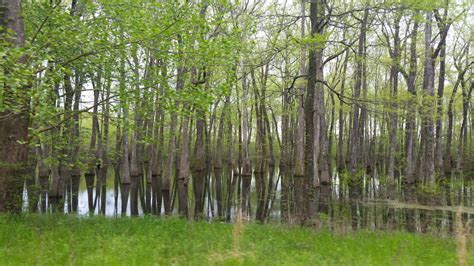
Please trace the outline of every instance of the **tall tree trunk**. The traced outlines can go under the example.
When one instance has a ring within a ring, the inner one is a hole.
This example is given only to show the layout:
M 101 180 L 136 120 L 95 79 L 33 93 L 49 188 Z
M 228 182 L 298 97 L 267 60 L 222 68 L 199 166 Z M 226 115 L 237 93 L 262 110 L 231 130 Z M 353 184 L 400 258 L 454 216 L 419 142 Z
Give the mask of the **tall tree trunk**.
M 423 88 L 425 93 L 424 102 L 423 100 L 424 109 L 422 114 L 423 126 L 421 139 L 423 143 L 420 159 L 421 167 L 419 167 L 420 171 L 419 175 L 424 177 L 425 182 L 428 182 L 433 185 L 435 184 L 434 161 L 434 130 L 432 113 L 434 113 L 433 107 L 434 85 L 434 71 L 432 47 L 431 43 L 432 41 L 432 12 L 428 11 L 426 15 L 425 32 L 425 59 L 423 81 Z
M 225 207 L 226 222 L 231 222 L 231 214 L 232 206 L 234 195 L 235 188 L 237 183 L 237 174 L 232 173 L 234 169 L 233 146 L 233 127 L 232 123 L 231 110 L 228 110 L 226 118 L 227 130 L 226 135 L 227 133 L 227 178 L 226 183 L 227 181 L 226 209 Z M 226 100 L 230 102 L 230 94 L 228 94 Z
M 326 143 L 324 103 L 322 83 L 323 69 L 322 55 L 324 44 L 320 43 L 312 46 L 309 52 L 308 71 L 308 83 L 304 110 L 305 118 L 305 146 L 304 159 L 305 165 L 303 182 L 304 190 L 304 206 L 300 206 L 299 214 L 303 223 L 309 220 L 312 215 L 312 209 L 314 197 L 314 183 L 321 181 L 319 172 L 325 170 L 320 163 L 320 156 L 323 157 Z M 312 37 L 323 34 L 324 27 L 325 1 L 323 0 L 311 1 L 310 8 L 311 32 Z
M 178 164 L 179 162 L 179 170 L 178 180 L 179 206 L 178 210 L 181 216 L 188 217 L 188 186 L 187 188 L 189 177 L 189 125 L 190 121 L 189 116 L 185 116 L 182 121 L 182 125 L 181 134 L 182 139 L 180 147 L 180 154 Z
M 201 111 L 198 111 L 197 114 L 198 117 L 196 123 L 196 138 L 194 152 L 192 169 L 193 171 L 193 186 L 195 201 L 194 217 L 197 219 L 203 218 L 204 204 L 205 196 L 204 198 L 204 193 L 206 162 L 206 155 L 204 139 L 205 137 L 205 113 Z
M 390 72 L 391 97 L 396 102 L 392 105 L 393 111 L 392 109 L 389 115 L 390 119 L 389 134 L 389 155 L 387 171 L 388 178 L 389 184 L 393 186 L 395 182 L 395 154 L 397 153 L 398 145 L 397 135 L 398 127 L 398 117 L 397 113 L 398 109 L 397 99 L 398 95 L 398 82 L 400 59 L 400 22 L 402 14 L 398 10 L 395 15 L 394 23 L 393 47 L 389 48 L 392 61 Z
M 119 109 L 118 111 L 116 129 L 115 151 L 114 166 L 114 215 L 117 216 L 118 214 L 118 201 L 120 182 L 121 178 L 122 160 L 123 155 L 122 154 L 123 149 L 122 138 L 122 133 L 121 131 L 122 125 L 121 110 Z
M 139 179 L 141 176 L 141 169 L 138 156 L 139 143 L 140 139 L 138 129 L 135 129 L 131 142 L 130 159 L 130 175 L 131 179 L 130 186 L 130 214 L 133 216 L 138 216 L 139 212 L 138 208 L 139 192 Z M 140 127 L 137 124 L 136 127 Z
M 130 175 L 131 179 L 130 188 L 130 212 L 132 216 L 138 216 L 139 213 L 138 203 L 140 199 L 142 203 L 142 209 L 144 209 L 144 200 L 141 200 L 143 193 L 140 193 L 141 186 L 143 181 L 143 147 L 142 143 L 143 135 L 142 131 L 146 131 L 146 123 L 144 123 L 144 117 L 141 115 L 145 108 L 146 101 L 142 101 L 142 97 L 146 97 L 144 92 L 142 95 L 140 87 L 137 85 L 134 88 L 134 101 L 135 106 L 134 119 L 133 136 L 130 143 L 131 147 L 130 154 Z M 136 47 L 132 47 L 132 51 L 133 67 L 130 62 L 129 62 L 134 74 L 133 78 L 136 84 L 138 84 L 140 80 L 138 52 Z
M 19 213 L 21 209 L 23 184 L 25 172 L 27 170 L 28 150 L 27 144 L 28 138 L 28 127 L 29 123 L 28 108 L 29 100 L 26 86 L 21 87 L 18 91 L 18 95 L 9 89 L 9 84 L 4 84 L 5 91 L 3 97 L 10 100 L 12 106 L 6 108 L 0 112 L 0 144 L 0 183 L 0 213 L 5 212 L 10 212 Z M 17 47 L 23 47 L 25 40 L 25 35 L 21 11 L 21 0 L 2 0 L 0 3 L 0 26 L 5 30 L 10 30 L 14 33 L 15 37 L 7 40 Z M 24 58 L 22 58 L 18 64 L 23 64 Z M 10 73 L 4 73 L 7 77 Z M 19 110 L 14 109 L 19 108 Z
M 255 173 L 255 181 L 257 196 L 257 200 L 256 219 L 261 222 L 264 222 L 265 191 L 265 187 L 266 149 L 265 133 L 263 113 L 264 111 L 264 82 L 262 82 L 262 86 L 261 91 L 262 95 L 260 95 L 258 87 L 256 81 L 255 72 L 252 68 L 251 73 L 252 84 L 254 91 L 254 107 L 256 119 L 256 146 Z M 262 80 L 265 79 L 264 75 L 262 72 Z M 266 65 L 264 69 L 268 69 L 268 65 Z
M 187 188 L 189 177 L 189 126 L 190 120 L 189 115 L 185 115 L 182 119 L 181 130 L 180 132 L 181 140 L 179 152 L 177 175 L 177 180 L 176 180 L 178 188 L 179 203 L 178 210 L 180 214 L 185 217 L 188 217 L 188 186 Z M 181 90 L 184 86 L 185 81 L 184 76 L 185 71 L 184 67 L 180 67 L 180 70 L 178 70 L 177 81 L 177 91 Z M 188 102 L 183 104 L 183 109 L 186 110 L 190 107 Z
M 70 139 L 71 150 L 70 161 L 74 164 L 71 174 L 71 212 L 77 212 L 79 199 L 78 200 L 79 193 L 79 189 L 81 173 L 77 160 L 78 160 L 80 145 L 79 112 L 80 102 L 81 97 L 82 89 L 83 78 L 81 73 L 76 73 L 75 78 L 74 98 L 73 115 L 73 122 Z
M 243 75 L 242 80 L 242 108 L 241 106 L 242 114 L 242 160 L 242 171 L 241 175 L 242 179 L 242 212 L 245 216 L 248 211 L 250 192 L 250 188 L 252 176 L 252 172 L 249 155 L 249 125 L 248 102 L 248 88 L 247 75 L 246 71 L 245 62 L 242 62 L 242 71 Z
M 305 90 L 305 86 L 298 86 L 296 93 L 297 95 L 297 112 L 296 125 L 295 140 L 294 163 L 294 176 L 293 180 L 294 184 L 295 206 L 296 223 L 302 223 L 305 219 L 304 215 L 305 185 L 304 179 L 306 166 L 307 162 L 305 145 L 306 133 L 306 124 L 305 126 L 306 116 L 310 115 L 306 112 L 311 111 L 313 106 L 307 106 L 304 98 Z M 306 1 L 302 0 L 300 3 L 301 7 L 302 22 L 301 23 L 301 37 L 305 37 L 305 17 Z M 305 63 L 306 51 L 305 47 L 302 47 L 300 53 L 301 61 L 299 73 L 308 75 Z M 314 95 L 314 85 L 312 88 Z M 312 157 L 307 159 L 312 160 Z M 309 83 L 309 77 L 307 77 L 308 81 Z M 312 110 L 310 116 L 312 117 Z
M 122 143 L 121 151 L 122 153 L 121 160 L 122 158 L 120 174 L 121 190 L 121 214 L 122 216 L 126 215 L 129 198 L 131 178 L 130 167 L 129 152 L 130 148 L 129 139 L 129 113 L 128 102 L 127 98 L 125 94 L 125 65 L 124 56 L 122 53 L 122 58 L 120 64 L 120 79 L 119 83 L 120 99 L 121 110 L 123 115 L 122 120 Z
M 352 124 L 351 129 L 349 149 L 349 153 L 350 171 L 353 176 L 352 178 L 356 178 L 352 181 L 356 182 L 361 181 L 355 176 L 362 167 L 360 160 L 360 154 L 361 150 L 360 141 L 361 127 L 364 125 L 361 125 L 360 117 L 361 107 L 359 102 L 355 102 L 353 106 L 352 117 Z M 355 85 L 353 93 L 353 98 L 356 100 L 360 98 L 362 85 L 363 81 L 364 64 L 365 56 L 365 48 L 367 28 L 368 12 L 367 7 L 364 11 L 364 16 L 360 26 L 359 42 L 358 47 L 357 55 L 356 68 Z
M 345 120 L 343 107 L 344 105 L 343 99 L 345 91 L 345 85 L 347 69 L 349 54 L 349 49 L 347 49 L 345 53 L 345 57 L 344 59 L 342 73 L 341 89 L 340 93 L 341 97 L 339 100 L 339 104 L 338 127 L 338 134 L 337 153 L 336 158 L 337 156 L 337 170 L 340 172 L 346 168 L 344 156 L 344 120 Z
M 463 100 L 462 109 L 462 120 L 460 129 L 459 134 L 459 144 L 457 158 L 457 164 L 456 168 L 460 171 L 465 169 L 470 170 L 468 166 L 468 156 L 466 151 L 469 151 L 468 142 L 468 120 L 469 108 L 470 102 L 472 98 L 472 94 L 474 87 L 474 82 L 470 81 L 470 87 L 467 80 L 463 79 L 461 82 L 462 94 L 462 102 Z
M 450 25 L 447 21 L 448 17 L 448 1 L 446 1 L 444 11 L 443 17 L 440 17 L 437 11 L 435 16 L 437 20 L 440 33 L 440 42 L 438 45 L 440 50 L 439 55 L 439 72 L 438 76 L 437 101 L 436 131 L 435 150 L 435 167 L 437 171 L 441 173 L 444 169 L 444 162 L 443 157 L 444 153 L 442 140 L 443 128 L 443 103 L 444 85 L 446 73 L 446 40 Z
M 153 197 L 152 206 L 152 213 L 157 215 L 161 214 L 162 203 L 163 197 L 163 183 L 162 174 L 163 170 L 162 168 L 163 164 L 162 159 L 163 161 L 164 133 L 164 120 L 165 116 L 160 100 L 160 94 L 164 93 L 164 89 L 166 85 L 164 81 L 160 86 L 160 93 L 156 97 L 155 102 L 154 127 L 153 138 L 157 143 L 152 146 L 152 187 L 152 193 Z M 164 80 L 166 80 L 167 73 L 166 72 L 166 66 L 162 61 L 161 70 L 161 74 Z
M 103 120 L 102 125 L 103 131 L 101 143 L 99 148 L 100 150 L 101 165 L 98 171 L 98 178 L 100 181 L 100 185 L 98 189 L 100 196 L 100 200 L 99 213 L 105 216 L 106 212 L 106 208 L 107 204 L 106 200 L 107 186 L 107 176 L 109 164 L 108 151 L 109 138 L 110 116 L 110 95 L 111 81 L 109 75 L 107 77 L 107 81 L 105 85 L 105 93 L 102 94 L 102 102 Z
M 408 111 L 406 116 L 405 133 L 405 160 L 406 164 L 405 171 L 405 175 L 409 184 L 415 182 L 415 174 L 416 158 L 415 154 L 416 140 L 415 136 L 416 130 L 416 106 L 414 102 L 416 95 L 416 86 L 415 81 L 417 73 L 417 51 L 416 46 L 417 40 L 418 26 L 419 24 L 417 19 L 415 19 L 413 29 L 411 34 L 410 55 L 409 70 L 409 74 L 404 76 L 406 80 L 407 85 L 407 89 L 410 94 L 410 97 L 407 106 Z M 414 16 L 418 16 L 418 12 L 415 12 Z
M 446 159 L 450 164 L 451 170 L 454 166 L 454 159 L 452 155 L 452 148 L 454 120 L 454 113 L 453 106 L 456 94 L 461 83 L 464 82 L 464 77 L 469 68 L 461 66 L 462 62 L 456 62 L 455 60 L 454 64 L 458 73 L 456 81 L 454 85 L 453 90 L 451 96 L 449 100 L 447 112 L 448 117 L 448 121 L 447 134 L 445 151 L 446 151 Z M 468 44 L 461 49 L 460 58 L 465 58 L 468 54 Z

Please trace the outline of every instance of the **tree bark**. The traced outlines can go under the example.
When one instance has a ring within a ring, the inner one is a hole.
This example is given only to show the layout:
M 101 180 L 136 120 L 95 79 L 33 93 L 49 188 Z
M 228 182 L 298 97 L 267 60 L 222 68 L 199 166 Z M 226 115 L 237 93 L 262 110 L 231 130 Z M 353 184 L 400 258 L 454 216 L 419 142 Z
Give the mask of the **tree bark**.
M 390 185 L 394 186 L 395 182 L 395 155 L 398 149 L 397 130 L 398 132 L 398 117 L 397 113 L 398 107 L 397 101 L 398 93 L 398 82 L 400 59 L 400 22 L 402 14 L 399 11 L 395 13 L 394 24 L 393 47 L 389 48 L 390 52 L 390 56 L 392 60 L 392 64 L 390 70 L 391 97 L 395 101 L 392 105 L 393 110 L 390 112 L 389 141 L 389 160 L 387 169 L 387 173 Z
M 417 19 L 415 19 L 411 36 L 410 52 L 409 73 L 408 75 L 404 75 L 407 85 L 407 89 L 410 94 L 409 100 L 407 104 L 408 110 L 406 117 L 405 130 L 405 162 L 406 160 L 405 174 L 407 183 L 413 183 L 416 181 L 415 178 L 416 156 L 415 157 L 416 140 L 415 136 L 416 130 L 416 106 L 414 102 L 416 95 L 416 86 L 415 81 L 417 73 L 417 49 L 416 45 L 417 41 L 418 27 L 419 24 Z M 414 16 L 418 16 L 418 12 L 415 12 Z
M 304 160 L 305 164 L 304 175 L 302 184 L 303 188 L 304 201 L 300 207 L 299 215 L 301 216 L 300 221 L 304 223 L 311 219 L 314 196 L 315 183 L 327 178 L 325 177 L 320 180 L 320 171 L 326 171 L 320 162 L 320 156 L 324 157 L 326 141 L 324 105 L 324 94 L 322 90 L 323 67 L 322 54 L 325 43 L 318 43 L 311 46 L 309 51 L 308 70 L 308 81 L 304 111 L 305 123 L 305 139 Z M 311 32 L 312 37 L 323 35 L 324 28 L 325 0 L 311 1 L 310 8 Z M 323 181 L 328 182 L 328 180 Z
M 440 45 L 439 59 L 440 57 L 439 64 L 438 84 L 437 93 L 437 111 L 436 128 L 435 153 L 435 167 L 438 172 L 444 172 L 444 162 L 443 158 L 444 152 L 442 140 L 443 128 L 443 103 L 444 85 L 446 73 L 446 42 L 447 36 L 450 26 L 447 21 L 448 17 L 448 1 L 446 1 L 446 5 L 444 9 L 444 13 L 442 19 L 436 12 L 436 17 L 440 34 L 440 40 L 439 47 Z
M 424 177 L 425 182 L 428 182 L 433 185 L 435 184 L 434 165 L 434 130 L 432 113 L 434 113 L 433 105 L 434 87 L 434 68 L 432 54 L 432 47 L 431 43 L 432 39 L 432 12 L 428 11 L 426 15 L 425 32 L 425 59 L 423 81 L 423 88 L 425 93 L 423 107 L 424 109 L 422 113 L 423 128 L 421 137 L 423 144 L 420 159 L 422 167 L 419 167 L 420 171 L 419 175 Z
M 28 110 L 29 100 L 26 86 L 21 87 L 18 91 L 18 95 L 9 89 L 9 84 L 4 84 L 5 87 L 4 98 L 11 98 L 12 106 L 6 108 L 0 112 L 0 116 L 5 118 L 0 119 L 0 213 L 5 212 L 10 212 L 19 213 L 21 210 L 23 182 L 27 171 L 28 151 L 27 143 L 28 139 L 28 131 L 29 119 Z M 7 39 L 16 47 L 23 47 L 25 40 L 25 35 L 21 11 L 21 0 L 2 0 L 0 3 L 0 26 L 13 32 L 15 36 Z M 19 64 L 23 64 L 24 59 L 20 59 Z M 9 73 L 4 74 L 9 76 Z M 14 109 L 19 108 L 19 110 Z

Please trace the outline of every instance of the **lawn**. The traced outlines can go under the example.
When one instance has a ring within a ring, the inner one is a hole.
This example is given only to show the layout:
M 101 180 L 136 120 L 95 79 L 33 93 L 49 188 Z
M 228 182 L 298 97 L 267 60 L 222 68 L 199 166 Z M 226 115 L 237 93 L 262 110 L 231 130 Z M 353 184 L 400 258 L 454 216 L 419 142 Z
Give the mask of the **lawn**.
M 236 225 L 214 222 L 189 222 L 175 218 L 108 218 L 98 217 L 80 218 L 72 216 L 0 216 L 0 265 L 177 265 L 242 265 L 439 265 L 457 265 L 455 238 L 438 237 L 400 232 L 357 232 L 332 234 L 326 231 L 316 231 L 306 228 L 287 228 L 280 225 L 264 225 L 254 224 Z

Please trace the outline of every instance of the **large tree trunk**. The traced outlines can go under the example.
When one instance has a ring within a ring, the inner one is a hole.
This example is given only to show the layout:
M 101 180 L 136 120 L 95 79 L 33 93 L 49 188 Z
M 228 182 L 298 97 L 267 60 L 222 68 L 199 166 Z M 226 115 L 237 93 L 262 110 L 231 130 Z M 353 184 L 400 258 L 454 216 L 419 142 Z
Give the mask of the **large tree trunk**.
M 353 176 L 353 181 L 356 182 L 361 181 L 355 176 L 362 167 L 360 160 L 360 154 L 362 151 L 360 139 L 361 137 L 361 127 L 364 127 L 361 124 L 360 118 L 361 107 L 360 102 L 355 102 L 353 106 L 352 119 L 352 123 L 350 136 L 349 153 L 350 171 Z M 367 27 L 368 13 L 368 9 L 365 9 L 364 13 L 364 17 L 361 23 L 360 27 L 359 42 L 358 46 L 357 57 L 360 59 L 356 61 L 356 67 L 355 86 L 353 92 L 353 98 L 357 100 L 360 98 L 362 85 L 363 81 L 365 53 L 365 48 Z
M 400 27 L 401 13 L 397 12 L 394 16 L 395 16 L 394 23 L 394 27 L 393 46 L 390 50 L 390 55 L 392 62 L 390 70 L 391 97 L 396 102 L 392 104 L 393 110 L 391 110 L 389 117 L 390 117 L 389 136 L 389 158 L 387 170 L 388 180 L 389 184 L 393 186 L 395 182 L 395 155 L 398 149 L 397 131 L 398 129 L 398 119 L 397 110 L 398 106 L 396 103 L 397 99 L 398 95 L 398 82 L 400 59 Z
M 434 96 L 434 70 L 432 54 L 432 12 L 430 11 L 426 13 L 425 36 L 425 58 L 423 82 L 423 88 L 425 93 L 424 102 L 424 109 L 422 113 L 422 117 L 423 125 L 421 139 L 423 144 L 420 157 L 420 170 L 419 174 L 424 177 L 424 181 L 433 185 L 435 184 L 434 163 L 434 130 L 432 113 L 434 113 L 432 97 Z
M 130 188 L 130 211 L 132 216 L 139 216 L 139 211 L 138 202 L 141 201 L 142 211 L 145 207 L 144 205 L 143 192 L 141 193 L 143 178 L 143 147 L 142 142 L 144 130 L 146 133 L 146 124 L 142 115 L 146 102 L 142 100 L 146 93 L 141 93 L 141 88 L 137 85 L 134 88 L 134 97 L 135 105 L 133 138 L 131 139 L 130 162 L 130 175 L 131 179 Z M 133 78 L 136 84 L 140 81 L 139 65 L 140 63 L 138 57 L 137 51 L 135 51 L 131 54 L 133 61 L 133 66 L 130 64 L 134 71 L 134 76 Z
M 206 167 L 206 159 L 204 138 L 205 136 L 205 115 L 202 111 L 197 113 L 198 117 L 196 124 L 196 138 L 194 152 L 192 169 L 193 171 L 193 187 L 195 199 L 195 203 L 194 216 L 197 220 L 203 218 L 204 204 L 205 197 L 204 196 L 205 187 Z
M 264 92 L 265 88 L 264 82 L 262 82 L 261 94 L 259 91 L 256 81 L 255 72 L 253 68 L 251 71 L 251 76 L 254 92 L 254 106 L 256 118 L 256 146 L 255 173 L 255 181 L 257 196 L 257 200 L 256 219 L 261 222 L 264 222 L 265 190 L 265 172 L 266 164 L 265 160 L 266 154 L 266 148 L 265 133 L 263 111 L 264 113 Z M 268 64 L 265 67 L 265 73 L 268 73 Z M 263 81 L 265 78 L 263 75 L 262 77 Z
M 448 6 L 445 6 L 444 11 L 442 19 L 437 12 L 436 17 L 438 23 L 438 27 L 440 32 L 440 42 L 438 45 L 440 50 L 439 55 L 439 72 L 438 76 L 437 101 L 436 137 L 435 146 L 435 167 L 438 172 L 444 172 L 444 162 L 443 157 L 444 153 L 442 140 L 443 128 L 443 103 L 444 85 L 446 73 L 446 40 L 450 25 L 447 21 L 448 17 Z M 446 5 L 449 3 L 446 1 Z
M 4 84 L 5 90 L 3 97 L 6 99 L 10 98 L 11 106 L 7 106 L 0 114 L 0 146 L 0 213 L 5 212 L 20 212 L 22 201 L 23 178 L 27 169 L 28 146 L 27 148 L 29 119 L 28 112 L 28 108 L 27 87 L 23 87 L 18 90 L 19 95 L 8 89 L 10 84 Z M 15 37 L 9 40 L 17 47 L 23 47 L 25 40 L 25 35 L 21 13 L 21 0 L 0 0 L 0 26 L 15 33 Z M 10 74 L 4 73 L 8 76 Z
M 178 163 L 179 167 L 178 172 L 178 179 L 177 179 L 179 202 L 179 209 L 178 207 L 179 214 L 185 217 L 188 217 L 188 186 L 187 188 L 189 177 L 189 127 L 190 119 L 188 115 L 182 118 L 181 137 L 180 153 Z M 186 106 L 183 107 L 186 108 Z
M 305 184 L 303 179 L 305 174 L 305 169 L 307 163 L 305 159 L 306 153 L 305 146 L 306 132 L 305 127 L 306 115 L 308 115 L 306 108 L 310 108 L 312 110 L 312 105 L 307 107 L 304 97 L 305 91 L 305 87 L 301 85 L 296 88 L 297 100 L 297 110 L 295 140 L 294 163 L 293 181 L 294 183 L 295 218 L 297 223 L 303 222 L 304 218 L 304 205 Z M 301 28 L 301 36 L 305 38 L 305 17 L 306 1 L 302 0 L 301 3 L 301 13 L 302 17 Z M 300 68 L 299 72 L 302 75 L 307 73 L 305 62 L 306 52 L 303 46 L 300 52 L 301 59 Z M 292 183 L 287 182 L 283 179 L 281 184 L 286 183 Z M 314 85 L 312 88 L 314 95 Z M 291 207 L 291 204 L 287 205 Z M 311 112 L 311 118 L 312 116 L 312 111 Z M 285 178 L 285 176 L 281 177 Z
M 326 177 L 320 180 L 320 172 L 327 171 L 320 163 L 320 156 L 325 157 L 326 134 L 325 129 L 323 87 L 322 89 L 323 68 L 322 55 L 324 44 L 319 43 L 312 46 L 309 52 L 308 71 L 308 80 L 306 97 L 304 111 L 305 117 L 305 142 L 304 175 L 302 184 L 304 201 L 300 207 L 298 213 L 301 223 L 308 221 L 312 215 L 314 195 L 314 186 L 315 182 L 323 181 Z M 310 9 L 311 31 L 311 36 L 322 35 L 324 28 L 325 1 L 319 0 L 311 2 Z M 324 181 L 329 183 L 329 180 Z
M 223 175 L 222 177 L 223 169 L 222 171 L 223 165 L 223 153 L 224 131 L 225 117 L 227 112 L 228 112 L 230 101 L 229 97 L 226 98 L 223 109 L 220 116 L 217 135 L 215 156 L 214 169 L 214 177 L 216 197 L 217 209 L 218 217 L 219 219 L 223 218 L 224 211 L 223 208 L 223 195 L 222 191 L 223 187 L 222 182 L 223 184 Z
M 417 53 L 416 46 L 419 21 L 415 19 L 413 29 L 411 34 L 410 55 L 409 74 L 405 76 L 407 85 L 407 89 L 410 94 L 410 98 L 407 105 L 408 111 L 406 116 L 405 133 L 405 160 L 406 164 L 405 171 L 405 175 L 408 183 L 412 183 L 415 182 L 415 174 L 416 158 L 415 154 L 416 140 L 415 136 L 416 130 L 416 121 L 415 123 L 416 113 L 414 99 L 416 95 L 416 90 L 415 81 L 417 73 Z M 415 13 L 415 17 L 416 15 L 419 13 Z
M 190 120 L 189 115 L 186 115 L 182 118 L 181 123 L 180 133 L 181 139 L 179 153 L 177 173 L 177 179 L 176 180 L 178 188 L 179 204 L 178 208 L 179 214 L 187 218 L 188 216 L 188 198 L 187 196 L 188 192 L 189 166 L 189 126 Z M 185 83 L 184 74 L 186 71 L 184 67 L 180 67 L 178 70 L 177 81 L 177 91 L 183 89 Z M 183 103 L 183 109 L 186 110 L 190 107 L 188 103 Z
M 361 109 L 365 107 L 358 100 L 361 95 L 361 90 L 363 86 L 365 87 L 364 77 L 365 71 L 366 47 L 366 41 L 368 17 L 368 8 L 365 8 L 363 18 L 361 22 L 358 43 L 357 57 L 355 75 L 355 84 L 353 92 L 353 97 L 356 101 L 353 105 L 352 118 L 352 122 L 349 140 L 349 169 L 351 176 L 349 186 L 349 194 L 351 205 L 351 212 L 353 221 L 352 226 L 357 228 L 357 223 L 355 222 L 356 214 L 359 208 L 358 202 L 362 192 L 363 180 L 363 174 L 361 170 L 363 167 L 362 157 L 363 149 L 363 128 L 364 119 L 362 118 Z

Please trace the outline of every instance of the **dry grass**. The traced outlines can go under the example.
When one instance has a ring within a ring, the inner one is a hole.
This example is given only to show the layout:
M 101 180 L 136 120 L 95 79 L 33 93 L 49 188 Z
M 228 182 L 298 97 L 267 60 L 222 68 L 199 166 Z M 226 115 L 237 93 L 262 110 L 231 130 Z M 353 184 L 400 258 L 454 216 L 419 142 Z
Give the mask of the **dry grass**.
M 456 213 L 456 230 L 455 230 L 457 249 L 457 254 L 459 265 L 464 266 L 468 265 L 467 262 L 471 256 L 473 256 L 474 252 L 469 252 L 468 250 L 467 241 L 470 236 L 470 225 L 471 219 L 464 223 L 462 218 L 463 208 L 461 205 Z M 474 242 L 474 238 L 473 239 Z
M 237 212 L 234 224 L 232 226 L 232 248 L 230 251 L 222 253 L 223 252 L 217 252 L 210 254 L 208 261 L 209 265 L 220 264 L 231 261 L 239 262 L 239 264 L 243 262 L 244 258 L 253 257 L 251 253 L 247 252 L 243 252 L 241 249 L 241 243 L 242 239 L 245 229 L 245 223 L 248 220 L 244 218 L 240 209 L 238 209 Z
M 242 214 L 240 208 L 237 212 L 235 223 L 233 224 L 232 233 L 232 240 L 233 238 L 232 248 L 234 253 L 237 254 L 239 253 L 240 247 L 241 238 L 243 234 L 244 230 L 244 227 Z

